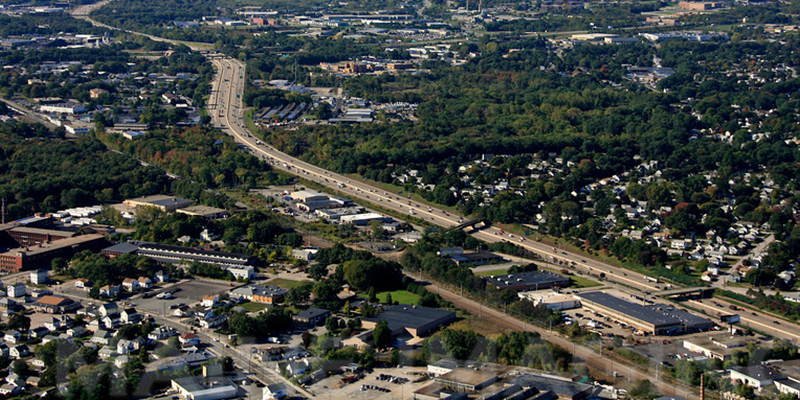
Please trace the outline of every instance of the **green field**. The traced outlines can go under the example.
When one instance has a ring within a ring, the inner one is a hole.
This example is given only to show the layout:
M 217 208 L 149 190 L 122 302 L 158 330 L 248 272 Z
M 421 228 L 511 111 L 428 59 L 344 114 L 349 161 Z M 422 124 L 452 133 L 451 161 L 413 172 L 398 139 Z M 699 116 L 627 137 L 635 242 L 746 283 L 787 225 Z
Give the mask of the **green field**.
M 571 275 L 570 277 L 573 283 L 570 287 L 573 288 L 587 288 L 591 287 L 602 286 L 602 284 L 593 280 L 580 276 L 575 275 Z
M 306 282 L 311 282 L 306 280 L 302 281 L 298 281 L 279 278 L 276 278 L 266 282 L 268 285 L 272 285 L 287 289 L 291 289 L 292 288 L 297 287 Z
M 397 302 L 401 304 L 416 304 L 421 297 L 413 293 L 403 290 L 392 291 L 382 292 L 376 293 L 376 296 L 382 304 L 386 302 L 387 294 L 391 294 L 393 302 Z M 368 294 L 364 293 L 359 296 L 366 298 Z
M 493 270 L 474 273 L 475 276 L 482 277 L 486 277 L 496 275 L 503 275 L 508 273 L 508 269 L 500 269 L 496 270 Z
M 251 302 L 247 302 L 239 305 L 244 308 L 248 313 L 255 312 L 265 309 L 268 305 L 267 304 Z

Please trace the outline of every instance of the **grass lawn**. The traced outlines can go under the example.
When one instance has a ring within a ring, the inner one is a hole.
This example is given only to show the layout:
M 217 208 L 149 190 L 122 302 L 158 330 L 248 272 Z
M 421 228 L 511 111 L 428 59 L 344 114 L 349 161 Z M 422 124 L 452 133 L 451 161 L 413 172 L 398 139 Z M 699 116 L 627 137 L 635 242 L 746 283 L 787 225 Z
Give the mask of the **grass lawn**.
M 571 275 L 570 277 L 573 283 L 570 287 L 573 288 L 587 288 L 591 287 L 602 286 L 602 284 L 593 280 L 581 276 L 575 275 Z
M 475 276 L 482 277 L 486 277 L 496 275 L 503 275 L 508 273 L 508 269 L 500 269 L 496 270 L 493 270 L 474 273 Z
M 395 290 L 397 291 L 386 292 L 382 292 L 376 293 L 376 296 L 382 304 L 386 302 L 387 294 L 391 294 L 393 302 L 397 302 L 401 304 L 416 304 L 421 297 L 413 293 L 403 290 Z M 366 298 L 368 294 L 364 293 L 359 296 Z
M 253 312 L 259 311 L 263 309 L 267 308 L 267 304 L 251 302 L 247 302 L 239 305 L 244 308 L 248 313 Z
M 266 284 L 271 285 L 277 286 L 282 288 L 289 289 L 297 287 L 306 282 L 312 282 L 307 280 L 300 281 L 284 279 L 280 278 L 276 278 L 266 282 Z

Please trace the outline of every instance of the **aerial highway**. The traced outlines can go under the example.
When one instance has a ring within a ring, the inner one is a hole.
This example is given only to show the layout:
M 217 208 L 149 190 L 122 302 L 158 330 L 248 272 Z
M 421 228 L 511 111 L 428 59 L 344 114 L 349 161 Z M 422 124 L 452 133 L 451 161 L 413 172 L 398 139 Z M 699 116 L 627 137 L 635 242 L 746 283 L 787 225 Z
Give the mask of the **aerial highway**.
M 349 197 L 356 198 L 382 208 L 415 217 L 445 228 L 456 226 L 465 221 L 464 217 L 431 205 L 424 204 L 355 179 L 326 170 L 286 154 L 253 136 L 246 127 L 242 98 L 245 82 L 245 63 L 229 57 L 213 56 L 210 60 L 219 72 L 213 83 L 208 107 L 213 124 L 231 135 L 250 152 L 266 161 L 276 168 L 301 177 L 335 191 L 343 192 Z M 496 227 L 488 227 L 472 233 L 476 237 L 490 243 L 502 241 L 510 242 L 537 254 L 548 261 L 561 261 L 573 271 L 596 275 L 605 272 L 605 279 L 650 294 L 656 295 L 665 289 L 665 284 L 656 282 L 642 274 L 607 264 L 578 254 L 506 232 Z M 800 334 L 789 328 L 795 326 L 786 321 L 783 326 L 775 323 L 775 317 L 761 312 L 742 312 L 742 322 L 760 331 L 779 337 L 800 340 Z M 713 317 L 721 311 L 702 303 L 690 304 Z
M 318 167 L 288 155 L 263 142 L 247 131 L 243 115 L 243 106 L 241 96 L 244 86 L 245 64 L 239 61 L 231 58 L 213 58 L 212 62 L 220 72 L 213 83 L 213 92 L 209 101 L 209 109 L 214 125 L 229 133 L 240 143 L 246 146 L 255 154 L 275 167 L 334 190 L 343 192 L 350 196 L 396 212 L 418 218 L 432 224 L 448 228 L 458 225 L 465 221 L 464 217 L 431 205 L 420 203 L 357 180 Z M 595 275 L 606 273 L 606 279 L 645 291 L 656 292 L 662 288 L 658 283 L 646 280 L 644 275 L 611 266 L 582 255 L 563 250 L 523 237 L 509 233 L 495 227 L 489 227 L 473 233 L 474 236 L 490 243 L 504 241 L 511 242 L 537 254 L 549 261 L 562 261 L 577 270 Z

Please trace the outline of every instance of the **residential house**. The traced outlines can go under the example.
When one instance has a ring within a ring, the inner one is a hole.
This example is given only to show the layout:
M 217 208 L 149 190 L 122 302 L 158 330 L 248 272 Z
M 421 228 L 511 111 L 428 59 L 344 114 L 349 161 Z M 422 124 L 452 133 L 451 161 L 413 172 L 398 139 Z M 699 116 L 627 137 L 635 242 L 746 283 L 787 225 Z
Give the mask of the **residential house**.
M 126 291 L 132 292 L 139 289 L 140 285 L 138 280 L 133 278 L 125 278 L 122 283 L 122 285 L 123 289 L 128 290 Z
M 22 390 L 20 387 L 7 383 L 0 386 L 0 393 L 4 396 L 14 396 L 20 394 Z
M 10 349 L 8 345 L 4 343 L 0 342 L 0 355 L 7 356 L 9 356 Z
M 99 290 L 99 294 L 100 296 L 104 296 L 110 298 L 114 298 L 118 296 L 119 295 L 120 287 L 116 285 L 104 285 L 106 286 L 102 286 Z
M 74 326 L 71 328 L 69 328 L 66 332 L 68 336 L 75 338 L 80 337 L 84 335 L 86 331 L 84 327 L 82 326 Z
M 30 330 L 30 336 L 34 338 L 42 338 L 50 333 L 50 330 L 43 326 L 39 326 L 34 328 Z
M 215 315 L 208 318 L 201 319 L 198 324 L 203 328 L 215 328 L 225 323 L 228 319 L 227 315 L 222 314 L 220 315 Z
M 48 281 L 48 274 L 47 270 L 42 269 L 38 269 L 30 272 L 30 282 L 36 285 L 46 284 Z
M 25 297 L 27 293 L 27 289 L 25 284 L 21 283 L 16 283 L 7 287 L 7 293 L 8 297 L 14 298 L 18 298 Z
M 121 355 L 115 359 L 114 363 L 116 367 L 121 369 L 122 368 L 129 362 L 131 358 L 126 355 Z
M 124 339 L 120 339 L 117 344 L 116 350 L 117 354 L 124 355 L 134 354 L 138 352 L 141 346 L 141 340 L 139 339 L 130 340 Z
M 100 320 L 102 326 L 107 329 L 111 329 L 117 327 L 120 323 L 120 313 L 116 312 L 107 315 Z
M 140 288 L 147 289 L 148 289 L 152 286 L 153 282 L 150 278 L 142 276 L 140 276 L 137 280 Z
M 155 340 L 161 340 L 173 336 L 177 334 L 177 330 L 173 328 L 164 326 L 160 326 L 155 328 L 152 332 L 148 334 L 148 339 Z
M 102 360 L 107 360 L 112 357 L 116 356 L 117 354 L 116 350 L 108 346 L 105 346 L 99 350 L 98 355 Z
M 99 309 L 100 315 L 104 317 L 112 313 L 116 313 L 120 310 L 119 309 L 118 305 L 114 302 L 109 302 L 111 303 L 106 303 L 100 306 Z
M 277 366 L 277 372 L 281 373 L 284 371 L 291 376 L 295 377 L 303 374 L 308 371 L 310 365 L 308 359 L 305 358 L 297 361 L 279 362 Z
M 207 295 L 203 297 L 202 304 L 203 307 L 213 307 L 219 305 L 219 297 L 215 295 Z
M 70 317 L 65 315 L 61 315 L 63 316 L 49 318 L 49 320 L 45 322 L 44 326 L 51 331 L 54 332 L 58 330 L 65 329 L 70 327 L 74 324 L 74 320 Z
M 160 270 L 155 273 L 155 281 L 159 283 L 165 283 L 169 281 L 169 276 L 165 271 L 161 270 Z
M 9 356 L 14 359 L 20 359 L 26 357 L 31 354 L 30 350 L 28 346 L 24 344 L 21 344 L 10 348 Z
M 4 341 L 8 343 L 14 344 L 18 343 L 21 339 L 21 333 L 15 330 L 10 330 L 5 333 L 4 337 Z
M 200 340 L 198 335 L 193 333 L 187 333 L 179 336 L 179 341 L 182 345 L 186 346 L 187 345 L 195 345 L 195 346 L 200 344 Z
M 17 302 L 6 297 L 2 297 L 1 299 L 0 297 L 0 309 L 5 310 L 13 310 L 17 308 Z
M 286 395 L 286 386 L 282 383 L 276 383 L 265 386 L 263 390 L 263 399 L 274 399 L 279 400 L 283 399 Z
M 121 322 L 126 324 L 137 323 L 142 320 L 142 315 L 134 308 L 125 308 L 120 313 L 120 318 Z
M 92 283 L 90 280 L 83 278 L 77 278 L 74 284 L 75 288 L 87 291 L 91 289 L 92 287 Z
M 91 338 L 91 342 L 100 345 L 106 345 L 110 342 L 113 337 L 112 332 L 104 329 L 98 329 Z

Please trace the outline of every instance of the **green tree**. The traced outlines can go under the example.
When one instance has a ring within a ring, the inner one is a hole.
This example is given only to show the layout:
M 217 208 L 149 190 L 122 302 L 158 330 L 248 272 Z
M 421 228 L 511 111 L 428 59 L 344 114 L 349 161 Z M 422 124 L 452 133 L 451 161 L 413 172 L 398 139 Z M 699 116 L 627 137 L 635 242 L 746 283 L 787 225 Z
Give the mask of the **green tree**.
M 382 320 L 376 324 L 376 325 L 372 332 L 373 340 L 376 349 L 381 350 L 387 348 L 392 338 L 392 334 L 387 322 Z

